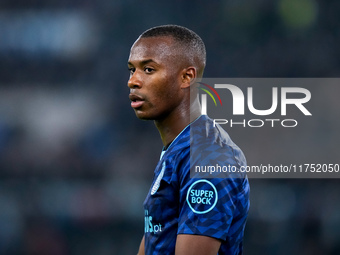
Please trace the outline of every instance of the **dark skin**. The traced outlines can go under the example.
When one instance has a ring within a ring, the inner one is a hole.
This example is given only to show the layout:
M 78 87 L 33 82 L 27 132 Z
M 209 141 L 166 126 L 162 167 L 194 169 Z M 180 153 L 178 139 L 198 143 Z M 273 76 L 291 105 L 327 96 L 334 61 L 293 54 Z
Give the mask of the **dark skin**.
M 141 119 L 149 120 L 153 120 L 160 134 L 164 146 L 168 146 L 188 124 L 201 115 L 198 98 L 190 98 L 190 92 L 191 88 L 201 71 L 197 65 L 187 62 L 183 56 L 184 52 L 177 47 L 174 38 L 163 36 L 159 37 L 139 38 L 134 44 L 131 49 L 128 64 L 130 72 L 130 77 L 128 83 L 130 90 L 130 95 L 131 105 L 134 109 L 137 117 Z M 220 240 L 205 236 L 181 234 L 177 236 L 175 252 L 176 255 L 216 255 L 221 244 Z M 143 237 L 138 254 L 140 255 L 144 254 L 144 237 Z
M 172 54 L 173 50 L 171 46 L 173 43 L 173 39 L 169 37 L 153 37 L 149 38 L 142 38 L 136 41 L 132 47 L 128 63 L 130 71 L 130 77 L 128 84 L 130 91 L 130 99 L 139 99 L 143 101 L 142 105 L 134 108 L 137 117 L 141 119 L 154 120 L 156 126 L 160 133 L 162 141 L 165 146 L 172 142 L 175 138 L 190 122 L 190 117 L 195 118 L 200 117 L 200 110 L 198 100 L 190 101 L 190 86 L 196 78 L 197 72 L 195 66 L 186 66 L 179 60 L 180 54 L 176 53 Z

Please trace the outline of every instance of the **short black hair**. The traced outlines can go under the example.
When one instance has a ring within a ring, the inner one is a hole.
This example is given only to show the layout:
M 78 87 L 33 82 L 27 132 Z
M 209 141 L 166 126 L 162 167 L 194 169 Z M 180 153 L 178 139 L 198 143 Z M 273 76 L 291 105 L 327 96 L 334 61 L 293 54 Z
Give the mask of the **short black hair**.
M 154 27 L 147 30 L 140 35 L 140 38 L 154 37 L 163 36 L 169 36 L 173 38 L 177 42 L 180 47 L 182 47 L 185 53 L 188 57 L 191 64 L 196 64 L 199 69 L 200 76 L 202 76 L 205 67 L 206 61 L 206 52 L 205 45 L 201 37 L 191 30 L 185 27 L 177 25 L 163 25 L 161 26 Z

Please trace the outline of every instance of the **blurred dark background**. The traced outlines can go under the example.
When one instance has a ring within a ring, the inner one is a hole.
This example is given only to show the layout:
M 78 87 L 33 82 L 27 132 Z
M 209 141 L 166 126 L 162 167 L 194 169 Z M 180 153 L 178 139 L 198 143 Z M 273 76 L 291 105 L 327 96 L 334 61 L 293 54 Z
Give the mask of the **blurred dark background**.
M 1 0 L 0 5 L 0 255 L 78 255 L 135 254 L 143 233 L 143 201 L 151 183 L 154 167 L 157 162 L 162 145 L 153 123 L 138 120 L 130 107 L 127 84 L 128 74 L 127 61 L 131 45 L 143 30 L 162 24 L 177 24 L 186 26 L 199 34 L 206 43 L 208 58 L 205 77 L 338 77 L 340 73 L 340 2 L 336 0 L 229 0 L 196 1 L 68 0 Z M 245 236 L 245 254 L 340 254 L 340 188 L 338 179 L 251 179 L 251 208 Z M 306 157 L 316 150 L 325 158 L 326 162 L 302 162 L 307 163 L 339 163 L 338 132 L 338 89 L 327 102 L 337 116 L 319 115 L 313 118 L 313 123 L 327 123 L 328 125 L 314 125 L 315 132 L 298 131 L 307 139 L 313 136 L 315 143 L 293 145 L 282 142 L 281 149 Z M 269 146 L 286 138 L 284 131 L 278 141 L 274 130 L 250 140 L 240 129 L 233 138 L 245 152 L 250 164 L 260 163 L 268 151 L 276 152 Z M 282 159 L 289 162 L 283 155 L 277 153 L 277 163 Z M 325 149 L 319 150 L 318 143 L 323 143 Z M 290 130 L 288 136 L 295 132 Z

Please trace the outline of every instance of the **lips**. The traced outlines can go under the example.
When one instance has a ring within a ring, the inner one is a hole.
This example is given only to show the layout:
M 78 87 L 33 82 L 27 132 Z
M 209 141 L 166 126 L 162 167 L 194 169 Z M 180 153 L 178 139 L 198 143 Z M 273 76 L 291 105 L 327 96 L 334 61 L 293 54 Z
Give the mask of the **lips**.
M 129 94 L 129 98 L 131 101 L 131 107 L 134 108 L 138 108 L 142 106 L 145 100 L 140 96 L 135 94 Z

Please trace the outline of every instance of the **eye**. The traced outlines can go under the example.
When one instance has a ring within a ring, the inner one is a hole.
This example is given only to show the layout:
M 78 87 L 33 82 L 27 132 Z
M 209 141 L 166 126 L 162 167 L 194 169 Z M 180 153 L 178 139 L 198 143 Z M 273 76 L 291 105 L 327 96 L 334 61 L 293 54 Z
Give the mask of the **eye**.
M 128 68 L 128 69 L 131 75 L 132 74 L 135 72 L 135 68 L 131 67 Z
M 149 67 L 145 67 L 144 70 L 145 73 L 149 74 L 153 72 L 155 70 L 153 68 Z

